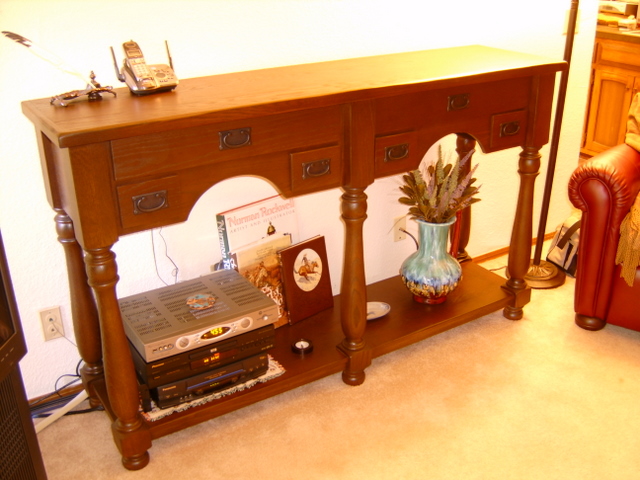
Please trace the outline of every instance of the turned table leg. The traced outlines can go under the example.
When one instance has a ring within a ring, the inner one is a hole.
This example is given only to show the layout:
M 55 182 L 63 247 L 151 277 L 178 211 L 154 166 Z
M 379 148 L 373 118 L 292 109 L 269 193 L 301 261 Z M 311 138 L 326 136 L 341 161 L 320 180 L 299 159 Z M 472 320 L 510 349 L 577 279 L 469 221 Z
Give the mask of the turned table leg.
M 541 155 L 536 147 L 524 147 L 520 155 L 519 167 L 518 171 L 521 180 L 516 211 L 511 239 L 508 263 L 508 280 L 504 287 L 514 295 L 513 303 L 504 308 L 503 314 L 507 318 L 513 320 L 521 319 L 523 315 L 523 307 L 530 301 L 531 291 L 524 278 L 529 269 L 530 262 L 532 231 L 534 188 L 535 180 L 539 172 Z
M 460 225 L 457 226 L 459 233 L 458 240 L 457 253 L 456 258 L 461 262 L 472 259 L 467 252 L 466 249 L 470 239 L 471 221 L 471 206 L 463 209 L 460 215 Z M 476 140 L 470 135 L 463 133 L 458 133 L 456 143 L 456 151 L 460 159 L 463 158 L 475 149 L 476 145 Z M 471 171 L 472 155 L 461 170 L 461 175 L 466 175 Z
M 139 413 L 139 399 L 138 386 L 131 354 L 127 342 L 116 294 L 116 286 L 118 279 L 115 255 L 110 248 L 86 250 L 85 260 L 89 283 L 95 294 L 99 314 L 103 348 L 106 386 L 111 408 L 116 417 L 112 425 L 114 440 L 122 455 L 122 461 L 125 467 L 130 470 L 141 469 L 149 463 L 149 455 L 147 451 L 151 446 L 150 434 Z
M 64 250 L 68 275 L 72 317 L 76 342 L 79 353 L 84 363 L 81 369 L 81 376 L 92 407 L 98 406 L 100 402 L 91 384 L 94 379 L 102 377 L 103 371 L 101 343 L 98 316 L 91 290 L 88 284 L 82 250 L 76 239 L 72 220 L 61 209 L 56 209 L 57 214 L 55 218 L 58 240 L 62 245 Z
M 366 218 L 367 197 L 363 189 L 355 188 L 346 188 L 342 197 L 342 217 L 345 223 L 345 257 L 341 289 L 341 316 L 342 326 L 345 338 L 338 348 L 350 358 L 342 375 L 343 381 L 350 385 L 358 385 L 363 383 L 365 379 L 365 370 L 371 363 L 371 351 L 365 348 L 364 335 L 366 327 L 366 289 L 363 248 L 363 224 Z

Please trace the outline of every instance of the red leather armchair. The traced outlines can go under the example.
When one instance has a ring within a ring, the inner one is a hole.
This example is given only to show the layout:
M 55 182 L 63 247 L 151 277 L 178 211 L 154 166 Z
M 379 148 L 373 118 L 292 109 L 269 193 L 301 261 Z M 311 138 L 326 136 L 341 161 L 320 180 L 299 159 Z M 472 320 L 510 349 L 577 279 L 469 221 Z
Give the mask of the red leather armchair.
M 632 288 L 620 276 L 620 265 L 614 265 L 619 237 L 620 224 L 629 211 L 640 190 L 640 153 L 626 144 L 621 144 L 597 155 L 579 166 L 569 180 L 569 197 L 574 206 L 582 211 L 582 217 L 575 290 L 575 323 L 586 330 L 599 330 L 608 323 L 640 331 L 640 267 L 636 271 L 635 281 Z

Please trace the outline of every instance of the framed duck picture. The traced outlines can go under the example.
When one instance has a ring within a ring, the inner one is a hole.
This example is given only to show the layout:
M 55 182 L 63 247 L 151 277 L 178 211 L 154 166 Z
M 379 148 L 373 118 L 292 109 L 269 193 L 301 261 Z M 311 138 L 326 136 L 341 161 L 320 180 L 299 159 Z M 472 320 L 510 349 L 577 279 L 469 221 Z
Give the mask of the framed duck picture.
M 279 250 L 282 267 L 282 273 L 285 301 L 289 314 L 289 320 L 291 324 L 296 323 L 317 313 L 333 306 L 333 298 L 324 236 L 316 236 L 307 240 Z

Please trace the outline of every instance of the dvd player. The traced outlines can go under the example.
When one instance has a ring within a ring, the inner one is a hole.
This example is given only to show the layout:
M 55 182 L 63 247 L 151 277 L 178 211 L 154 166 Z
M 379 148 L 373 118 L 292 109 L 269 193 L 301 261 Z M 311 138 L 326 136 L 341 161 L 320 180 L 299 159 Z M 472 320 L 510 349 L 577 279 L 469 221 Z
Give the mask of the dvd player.
M 259 329 L 207 346 L 151 362 L 145 362 L 136 349 L 129 343 L 135 366 L 140 382 L 151 388 L 189 377 L 267 351 L 274 347 L 275 337 L 275 330 L 272 324 Z

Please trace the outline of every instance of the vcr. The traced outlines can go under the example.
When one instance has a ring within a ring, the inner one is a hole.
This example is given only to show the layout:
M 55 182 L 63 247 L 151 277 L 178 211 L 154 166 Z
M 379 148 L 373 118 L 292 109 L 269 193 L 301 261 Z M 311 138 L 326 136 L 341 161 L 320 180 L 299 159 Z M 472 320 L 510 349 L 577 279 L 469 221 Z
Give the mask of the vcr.
M 267 354 L 263 353 L 191 377 L 154 388 L 150 388 L 149 392 L 159 408 L 163 409 L 196 399 L 231 387 L 263 375 L 268 371 L 269 359 Z
M 130 344 L 130 348 L 138 376 L 141 382 L 152 388 L 189 377 L 266 351 L 273 348 L 275 340 L 275 330 L 273 325 L 269 325 L 211 345 L 202 347 L 195 350 L 179 353 L 175 355 L 151 362 L 145 362 L 135 347 Z

